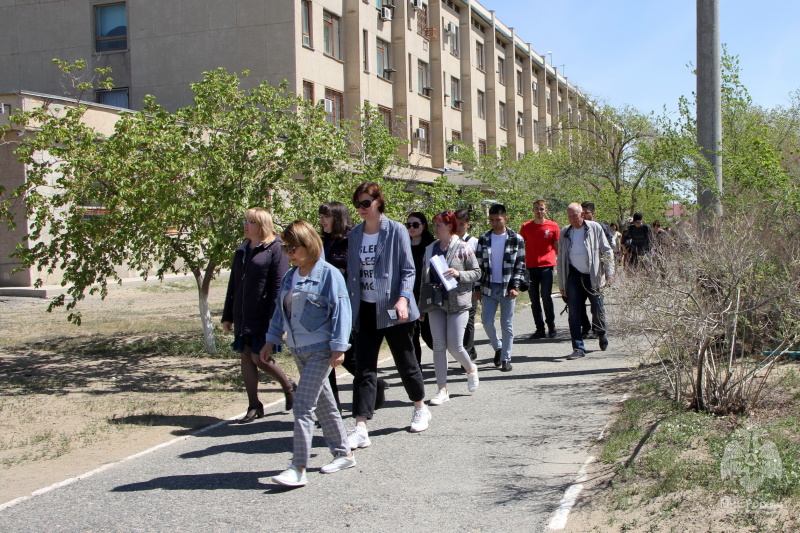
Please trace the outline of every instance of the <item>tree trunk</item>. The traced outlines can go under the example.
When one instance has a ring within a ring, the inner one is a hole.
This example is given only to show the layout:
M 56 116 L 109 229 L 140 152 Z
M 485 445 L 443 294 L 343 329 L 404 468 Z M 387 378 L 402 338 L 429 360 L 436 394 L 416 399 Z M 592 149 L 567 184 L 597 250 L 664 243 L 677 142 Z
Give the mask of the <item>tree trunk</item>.
M 199 269 L 194 269 L 193 272 L 198 288 L 199 312 L 203 330 L 205 350 L 209 354 L 216 355 L 217 353 L 214 330 L 208 300 L 211 279 L 213 278 L 213 267 L 210 263 L 205 270 L 204 276 Z

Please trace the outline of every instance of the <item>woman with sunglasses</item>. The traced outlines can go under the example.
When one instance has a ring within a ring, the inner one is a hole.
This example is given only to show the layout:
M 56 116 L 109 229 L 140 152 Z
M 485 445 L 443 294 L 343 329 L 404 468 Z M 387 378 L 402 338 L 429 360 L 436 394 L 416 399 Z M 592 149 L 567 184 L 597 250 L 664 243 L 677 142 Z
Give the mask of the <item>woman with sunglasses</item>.
M 423 266 L 422 282 L 443 294 L 441 307 L 427 312 L 433 339 L 434 365 L 436 378 L 439 389 L 436 395 L 429 401 L 429 405 L 440 405 L 450 399 L 447 389 L 447 350 L 458 361 L 467 372 L 468 390 L 473 393 L 478 387 L 479 382 L 477 365 L 473 363 L 463 345 L 464 334 L 472 304 L 472 289 L 475 282 L 480 278 L 481 272 L 479 265 L 471 246 L 457 236 L 458 222 L 453 211 L 444 211 L 433 218 L 436 240 L 426 248 Z M 433 257 L 443 258 L 447 268 L 442 267 L 440 277 L 439 272 L 432 264 Z M 457 284 L 447 291 L 444 286 L 445 280 L 454 280 Z
M 258 397 L 258 367 L 278 382 L 284 391 L 286 411 L 291 409 L 296 385 L 288 379 L 276 361 L 271 356 L 265 361 L 260 360 L 258 355 L 265 342 L 265 336 L 275 309 L 275 301 L 281 279 L 288 267 L 288 260 L 280 248 L 281 241 L 276 235 L 270 214 L 262 208 L 251 208 L 244 213 L 244 240 L 234 254 L 222 318 L 223 331 L 234 331 L 235 337 L 231 347 L 241 354 L 241 371 L 249 403 L 246 415 L 237 421 L 240 425 L 264 416 L 263 406 Z
M 350 346 L 348 341 L 352 327 L 349 299 L 344 279 L 339 271 L 322 257 L 323 244 L 318 234 L 308 222 L 297 220 L 288 225 L 282 234 L 283 242 L 282 248 L 294 265 L 282 278 L 275 311 L 260 356 L 262 362 L 269 361 L 274 344 L 280 343 L 284 334 L 300 374 L 293 409 L 294 419 L 293 459 L 288 469 L 272 478 L 274 482 L 283 485 L 297 487 L 307 484 L 306 468 L 310 457 L 315 424 L 314 413 L 322 428 L 324 436 L 334 459 L 320 469 L 321 473 L 332 473 L 355 466 L 355 459 L 348 444 L 347 433 L 328 382 L 328 376 L 344 359 L 344 353 Z
M 348 208 L 342 202 L 329 202 L 319 206 L 318 210 L 322 237 L 324 257 L 326 261 L 335 267 L 346 277 L 347 271 L 348 234 L 353 225 Z M 355 375 L 355 348 L 352 336 L 350 340 L 351 346 L 346 352 L 342 365 L 350 374 Z M 379 409 L 385 401 L 385 391 L 388 386 L 387 382 L 382 378 L 377 378 L 377 387 L 375 405 L 375 409 Z M 336 372 L 332 371 L 329 376 L 330 385 L 337 405 L 341 412 L 341 406 L 336 376 Z
M 411 241 L 411 249 L 415 267 L 414 297 L 419 303 L 423 259 L 426 247 L 433 242 L 434 238 L 430 231 L 427 218 L 422 212 L 412 212 L 407 217 L 406 225 Z M 417 362 L 421 364 L 421 358 L 422 352 L 421 347 L 420 336 L 430 350 L 433 345 L 430 328 L 424 314 L 415 322 L 413 342 Z
M 358 186 L 353 195 L 353 202 L 363 222 L 352 229 L 349 235 L 347 288 L 350 295 L 356 341 L 356 373 L 354 381 L 353 413 L 356 418 L 356 427 L 349 437 L 349 444 L 352 449 L 368 447 L 370 443 L 366 423 L 372 418 L 376 391 L 378 354 L 383 340 L 386 339 L 408 397 L 414 404 L 410 431 L 419 432 L 427 429 L 431 415 L 423 401 L 425 396 L 423 377 L 414 352 L 412 339 L 415 320 L 420 316 L 413 293 L 415 273 L 408 232 L 401 224 L 384 217 L 385 199 L 377 183 L 365 182 Z

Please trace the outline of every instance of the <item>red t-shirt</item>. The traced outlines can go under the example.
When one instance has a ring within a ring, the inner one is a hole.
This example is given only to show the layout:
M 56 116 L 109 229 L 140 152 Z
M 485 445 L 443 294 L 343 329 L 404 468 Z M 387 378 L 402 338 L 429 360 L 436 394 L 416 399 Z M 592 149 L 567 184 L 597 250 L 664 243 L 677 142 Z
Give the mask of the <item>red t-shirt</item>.
M 519 233 L 525 241 L 526 267 L 530 268 L 539 267 L 550 267 L 556 265 L 556 255 L 555 246 L 559 239 L 560 235 L 560 230 L 558 224 L 550 220 L 546 220 L 541 224 L 537 224 L 532 220 L 523 224 Z

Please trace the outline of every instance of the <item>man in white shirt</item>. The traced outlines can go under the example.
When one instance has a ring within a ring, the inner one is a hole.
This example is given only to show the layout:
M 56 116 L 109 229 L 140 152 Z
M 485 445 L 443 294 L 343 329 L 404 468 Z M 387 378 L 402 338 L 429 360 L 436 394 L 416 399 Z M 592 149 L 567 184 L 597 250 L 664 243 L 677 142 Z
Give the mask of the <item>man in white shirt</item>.
M 471 228 L 470 217 L 470 213 L 468 209 L 457 209 L 454 213 L 458 223 L 457 230 L 457 234 L 461 240 L 471 246 L 474 253 L 478 243 L 478 238 L 468 234 L 468 230 Z M 474 345 L 474 321 L 477 308 L 477 301 L 473 297 L 472 302 L 472 306 L 469 312 L 467 325 L 465 331 L 463 345 L 473 362 L 477 359 L 477 352 Z

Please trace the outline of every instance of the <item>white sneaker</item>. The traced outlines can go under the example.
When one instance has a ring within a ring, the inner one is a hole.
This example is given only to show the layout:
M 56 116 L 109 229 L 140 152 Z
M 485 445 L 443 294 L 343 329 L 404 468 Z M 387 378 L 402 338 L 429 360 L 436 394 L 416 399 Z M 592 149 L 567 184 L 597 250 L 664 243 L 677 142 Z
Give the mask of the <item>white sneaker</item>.
M 329 474 L 337 472 L 341 470 L 353 467 L 356 465 L 355 457 L 351 454 L 350 456 L 341 455 L 337 456 L 328 464 L 321 467 L 320 472 L 325 474 Z
M 449 395 L 446 390 L 440 389 L 434 397 L 429 401 L 429 405 L 439 406 L 445 402 L 450 401 Z
M 299 487 L 307 484 L 307 477 L 305 471 L 301 472 L 293 465 L 290 465 L 288 469 L 284 471 L 280 474 L 272 477 L 272 481 L 281 485 L 293 487 Z
M 351 449 L 364 448 L 369 447 L 371 444 L 366 428 L 361 426 L 357 426 L 352 432 L 348 433 L 348 443 Z
M 410 429 L 411 432 L 421 432 L 427 430 L 432 416 L 429 410 L 425 405 L 421 408 L 414 408 Z
M 475 371 L 467 374 L 468 386 L 468 392 L 474 392 L 478 388 L 479 384 L 479 379 L 477 367 L 476 367 Z

